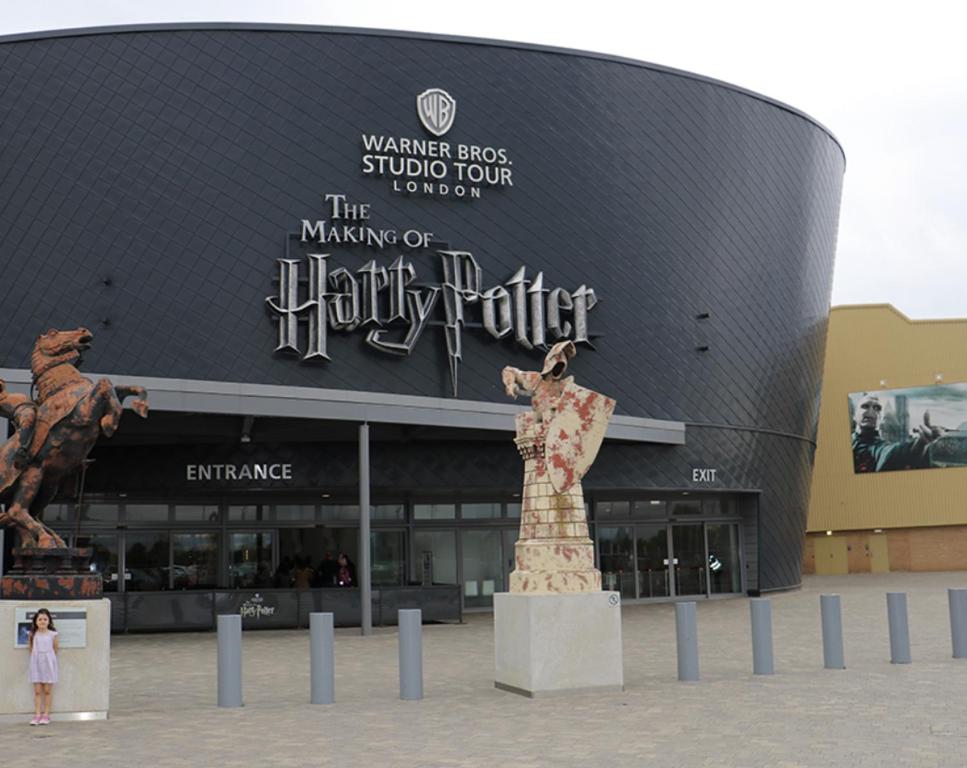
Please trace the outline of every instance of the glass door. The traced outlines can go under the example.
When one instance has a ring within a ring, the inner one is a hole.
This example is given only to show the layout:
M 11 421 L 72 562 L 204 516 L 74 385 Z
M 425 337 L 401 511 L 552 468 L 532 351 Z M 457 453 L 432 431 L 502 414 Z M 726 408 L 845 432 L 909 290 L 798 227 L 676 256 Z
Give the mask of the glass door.
M 669 568 L 668 530 L 666 524 L 640 525 L 636 525 L 636 549 L 638 592 L 638 598 L 652 598 L 667 597 L 671 595 L 670 587 Z
M 695 524 L 675 524 L 671 525 L 672 537 L 672 554 L 671 563 L 673 575 L 674 592 L 675 596 L 707 596 L 707 560 L 703 523 Z
M 600 526 L 598 531 L 599 565 L 602 575 L 602 586 L 604 590 L 619 591 L 622 597 L 632 599 L 636 597 L 636 586 L 633 526 L 609 527 Z
M 504 590 L 501 543 L 501 530 L 495 528 L 487 530 L 465 530 L 461 532 L 462 570 L 464 602 L 465 607 L 491 607 L 493 603 L 493 593 Z
M 739 525 L 734 523 L 714 524 L 710 522 L 707 527 L 709 580 L 711 594 L 738 593 L 742 591 L 740 566 Z

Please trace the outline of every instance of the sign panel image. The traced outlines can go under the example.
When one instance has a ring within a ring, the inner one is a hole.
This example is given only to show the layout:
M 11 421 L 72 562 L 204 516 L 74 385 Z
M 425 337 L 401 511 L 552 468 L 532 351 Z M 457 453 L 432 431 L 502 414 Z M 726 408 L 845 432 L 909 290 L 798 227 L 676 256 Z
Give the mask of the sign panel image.
M 943 385 L 850 393 L 849 400 L 854 473 L 863 473 L 918 469 L 967 466 L 967 382 Z
M 59 644 L 61 648 L 84 648 L 87 644 L 87 610 L 83 608 L 73 608 L 65 610 L 50 610 L 54 625 L 59 636 Z M 15 611 L 15 636 L 14 648 L 29 648 L 29 634 L 32 621 L 38 609 L 24 608 L 17 607 Z

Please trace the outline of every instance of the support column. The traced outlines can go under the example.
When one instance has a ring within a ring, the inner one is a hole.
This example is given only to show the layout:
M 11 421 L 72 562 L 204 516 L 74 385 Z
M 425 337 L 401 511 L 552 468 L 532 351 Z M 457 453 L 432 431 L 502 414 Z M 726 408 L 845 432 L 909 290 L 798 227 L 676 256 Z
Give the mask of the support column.
M 372 635 L 370 536 L 370 474 L 369 451 L 369 425 L 365 422 L 359 425 L 359 486 L 360 532 L 357 575 L 359 581 L 361 606 L 361 635 Z

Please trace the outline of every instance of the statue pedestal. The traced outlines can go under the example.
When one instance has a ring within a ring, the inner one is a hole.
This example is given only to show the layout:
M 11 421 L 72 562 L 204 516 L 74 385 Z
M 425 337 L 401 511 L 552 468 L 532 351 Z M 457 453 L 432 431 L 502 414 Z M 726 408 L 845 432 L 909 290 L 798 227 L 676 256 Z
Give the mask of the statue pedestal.
M 496 668 L 495 687 L 534 698 L 550 695 L 588 691 L 622 691 L 623 685 L 620 595 L 616 592 L 586 592 L 562 594 L 540 594 L 498 593 L 494 595 L 495 654 Z
M 31 611 L 44 607 L 51 611 L 59 637 L 59 681 L 53 688 L 52 720 L 89 720 L 106 719 L 108 715 L 110 688 L 110 601 L 106 599 L 89 600 L 0 600 L 0 719 L 0 723 L 27 723 L 34 711 L 33 688 L 28 679 L 29 650 L 25 647 L 16 647 L 18 636 L 18 619 L 24 619 L 25 609 Z
M 104 593 L 101 574 L 91 572 L 88 566 L 93 551 L 89 548 L 31 548 L 13 549 L 14 563 L 9 572 L 0 578 L 0 599 L 11 600 L 35 600 L 42 601 L 88 599 L 100 599 Z

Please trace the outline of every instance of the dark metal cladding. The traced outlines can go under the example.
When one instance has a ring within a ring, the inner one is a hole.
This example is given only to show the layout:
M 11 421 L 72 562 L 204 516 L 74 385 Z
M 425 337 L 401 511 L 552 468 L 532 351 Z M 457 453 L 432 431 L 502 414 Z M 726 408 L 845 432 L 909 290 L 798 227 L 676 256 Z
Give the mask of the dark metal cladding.
M 85 323 L 99 335 L 85 367 L 128 375 L 307 386 L 447 397 L 452 395 L 443 299 L 409 357 L 388 355 L 365 343 L 365 329 L 329 334 L 326 362 L 300 363 L 298 357 L 274 355 L 279 333 L 263 302 L 278 288 L 278 262 L 301 220 L 323 218 L 322 194 L 336 193 L 371 206 L 373 226 L 433 231 L 439 248 L 473 252 L 486 287 L 505 285 L 523 264 L 530 280 L 543 271 L 545 289 L 592 287 L 599 302 L 587 316 L 593 350 L 583 345 L 575 372 L 587 386 L 617 399 L 617 413 L 687 422 L 686 446 L 605 444 L 585 489 L 759 489 L 759 589 L 798 584 L 844 161 L 840 147 L 826 130 L 795 110 L 730 86 L 649 65 L 574 52 L 416 36 L 319 30 L 150 28 L 0 42 L 0 168 L 0 242 L 4 243 L 6 311 L 0 319 L 0 365 L 21 369 L 38 330 Z M 446 141 L 504 148 L 513 162 L 513 186 L 483 188 L 479 200 L 441 200 L 393 193 L 389 179 L 362 175 L 362 133 L 431 139 L 417 117 L 416 97 L 432 88 L 443 88 L 458 104 Z M 513 447 L 481 462 L 468 445 L 452 451 L 405 449 L 384 468 L 374 459 L 373 484 L 407 471 L 406 485 L 437 484 L 489 474 L 507 488 L 519 482 Z M 545 354 L 468 325 L 462 332 L 459 397 L 502 403 L 499 369 L 508 364 L 531 369 Z M 401 250 L 331 249 L 329 268 L 357 268 L 371 258 L 388 269 Z M 405 252 L 422 283 L 441 283 L 441 258 L 428 250 Z M 691 483 L 693 467 L 718 467 L 714 484 Z

